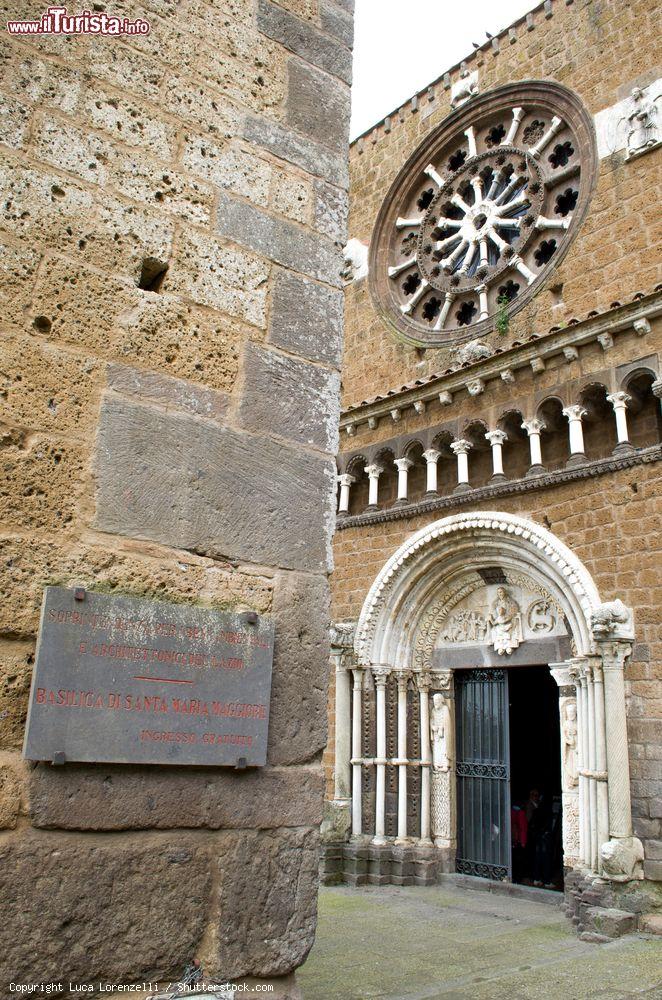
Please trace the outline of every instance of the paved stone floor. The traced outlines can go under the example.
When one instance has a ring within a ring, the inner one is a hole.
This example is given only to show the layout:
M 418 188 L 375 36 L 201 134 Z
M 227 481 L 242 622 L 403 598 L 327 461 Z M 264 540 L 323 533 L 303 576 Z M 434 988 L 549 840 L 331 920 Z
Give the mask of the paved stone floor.
M 327 887 L 320 890 L 318 936 L 308 959 L 297 976 L 305 1000 L 455 1000 L 461 998 L 476 1000 L 617 1000 L 634 997 L 662 1000 L 662 938 L 637 934 L 603 945 L 580 942 L 557 905 L 461 888 L 446 883 L 436 888 L 398 887 L 365 888 Z

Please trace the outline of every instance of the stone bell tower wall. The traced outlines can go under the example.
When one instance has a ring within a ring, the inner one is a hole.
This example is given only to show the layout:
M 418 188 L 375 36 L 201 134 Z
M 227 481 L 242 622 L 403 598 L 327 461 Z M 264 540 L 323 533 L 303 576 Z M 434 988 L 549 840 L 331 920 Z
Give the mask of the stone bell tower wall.
M 328 594 L 342 331 L 340 250 L 346 238 L 347 153 L 353 0 L 232 0 L 109 4 L 106 13 L 150 21 L 147 35 L 9 35 L 3 22 L 41 18 L 42 6 L 20 0 L 3 11 L 0 160 L 2 267 L 0 659 L 0 993 L 10 982 L 168 980 L 196 953 L 211 977 L 285 977 L 283 989 L 313 943 L 316 916 L 317 828 L 321 817 L 328 647 Z M 275 619 L 276 640 L 267 767 L 258 771 L 93 765 L 25 766 L 21 751 L 42 591 L 50 583 L 228 610 L 253 610 Z

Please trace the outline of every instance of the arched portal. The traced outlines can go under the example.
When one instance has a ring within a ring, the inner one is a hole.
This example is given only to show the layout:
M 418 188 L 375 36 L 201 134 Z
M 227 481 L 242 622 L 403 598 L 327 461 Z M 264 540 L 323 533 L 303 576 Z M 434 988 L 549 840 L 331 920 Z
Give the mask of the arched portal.
M 455 734 L 457 671 L 473 671 L 479 680 L 499 679 L 516 667 L 547 666 L 557 684 L 559 701 L 564 864 L 623 880 L 639 876 L 640 845 L 632 836 L 623 668 L 633 640 L 632 613 L 619 601 L 603 604 L 589 572 L 566 545 L 537 523 L 509 513 L 481 511 L 450 516 L 418 530 L 387 561 L 368 592 L 355 628 L 352 654 L 348 655 L 347 630 L 336 650 L 337 707 L 336 788 L 351 789 L 352 839 L 382 849 L 411 847 L 429 852 L 449 871 L 457 864 L 458 790 L 463 779 L 499 769 L 499 760 L 458 760 Z M 479 818 L 509 838 L 510 806 L 506 796 L 498 822 L 487 813 Z M 470 869 L 476 873 L 509 878 L 509 866 L 487 864 Z M 484 704 L 495 705 L 492 692 Z

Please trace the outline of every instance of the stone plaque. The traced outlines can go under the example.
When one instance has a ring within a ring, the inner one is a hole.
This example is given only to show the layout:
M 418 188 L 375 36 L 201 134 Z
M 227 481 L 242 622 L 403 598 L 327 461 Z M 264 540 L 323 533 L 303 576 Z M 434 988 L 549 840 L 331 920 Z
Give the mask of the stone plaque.
M 31 760 L 199 765 L 262 766 L 266 760 L 274 632 L 273 623 L 251 613 L 222 613 L 199 607 L 47 586 L 44 595 L 23 756 Z

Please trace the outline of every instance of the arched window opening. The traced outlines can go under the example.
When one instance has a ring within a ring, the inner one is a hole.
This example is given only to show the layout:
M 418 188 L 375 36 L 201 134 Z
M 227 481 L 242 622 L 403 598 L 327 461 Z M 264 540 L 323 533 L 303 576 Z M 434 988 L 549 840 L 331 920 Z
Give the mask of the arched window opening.
M 586 412 L 582 419 L 582 425 L 584 440 L 584 450 L 588 460 L 593 460 L 606 457 L 612 454 L 613 450 L 617 443 L 616 423 L 614 410 L 611 402 L 607 399 L 608 391 L 604 385 L 598 383 L 585 386 L 579 397 L 579 401 Z
M 423 498 L 426 491 L 427 475 L 427 465 L 426 461 L 423 457 L 424 446 L 419 442 L 414 442 L 406 447 L 404 455 L 412 464 L 408 470 L 408 501 L 415 502 Z
M 346 472 L 354 477 L 355 481 L 350 487 L 349 506 L 348 515 L 356 515 L 362 513 L 368 505 L 369 487 L 369 480 L 367 475 L 364 470 L 367 463 L 364 456 L 358 456 L 351 460 L 346 469 Z
M 384 448 L 374 457 L 374 463 L 382 468 L 379 478 L 378 507 L 382 509 L 393 506 L 397 498 L 398 484 L 398 470 L 394 463 L 396 456 L 390 448 Z
M 526 474 L 530 465 L 530 453 L 528 435 L 522 426 L 523 417 L 520 411 L 513 410 L 504 413 L 498 422 L 498 427 L 506 433 L 507 437 L 503 444 L 503 464 L 505 477 L 512 480 L 523 478 Z
M 641 372 L 632 376 L 624 386 L 625 390 L 631 398 L 627 404 L 628 433 L 630 441 L 635 448 L 645 448 L 660 443 L 662 439 L 662 422 L 661 401 L 653 394 L 652 387 L 655 377 L 651 372 Z
M 469 470 L 469 484 L 471 488 L 477 488 L 486 485 L 493 475 L 492 450 L 490 444 L 485 437 L 488 428 L 483 421 L 472 421 L 462 432 L 461 437 L 471 444 L 468 458 Z
M 544 425 L 541 435 L 541 445 L 543 466 L 550 471 L 563 468 L 570 457 L 568 422 L 563 413 L 563 404 L 557 397 L 552 397 L 542 402 L 537 415 Z

